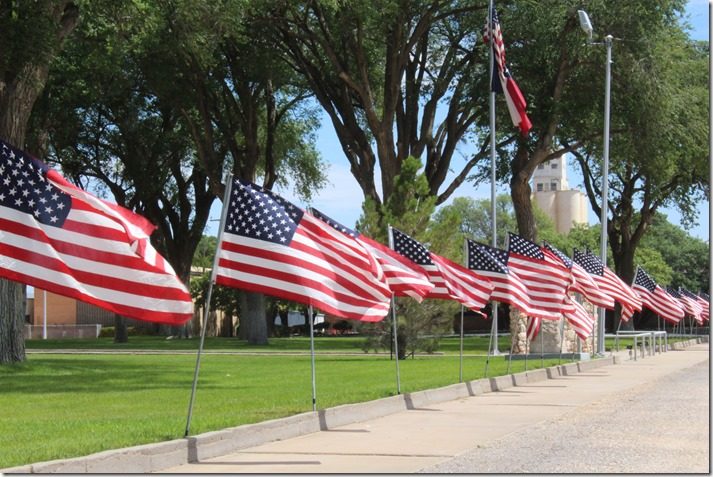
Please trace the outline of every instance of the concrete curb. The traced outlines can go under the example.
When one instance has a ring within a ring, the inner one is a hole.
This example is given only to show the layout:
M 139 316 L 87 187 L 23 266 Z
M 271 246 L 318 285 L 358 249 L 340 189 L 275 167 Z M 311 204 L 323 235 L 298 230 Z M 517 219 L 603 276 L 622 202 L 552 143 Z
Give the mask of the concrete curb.
M 685 341 L 671 343 L 669 346 L 669 349 L 674 350 L 683 350 L 691 346 L 701 343 L 709 343 L 709 336 L 705 335 L 707 336 L 702 336 L 698 337 Z
M 284 418 L 210 432 L 191 437 L 158 443 L 105 451 L 81 457 L 43 462 L 0 470 L 3 473 L 114 473 L 119 469 L 124 473 L 147 473 L 223 455 L 243 449 L 270 442 L 312 433 L 408 410 L 422 409 L 430 405 L 475 396 L 484 393 L 501 391 L 515 386 L 552 379 L 562 376 L 569 376 L 601 367 L 619 363 L 620 359 L 614 356 L 607 357 L 502 376 L 482 379 L 360 403 L 343 405 L 314 412 L 308 412 Z

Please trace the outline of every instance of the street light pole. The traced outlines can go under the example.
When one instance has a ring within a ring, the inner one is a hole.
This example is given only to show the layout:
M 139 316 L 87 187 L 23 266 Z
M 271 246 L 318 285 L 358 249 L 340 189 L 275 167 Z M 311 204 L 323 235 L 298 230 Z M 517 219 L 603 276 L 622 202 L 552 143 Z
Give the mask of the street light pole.
M 608 180 L 609 158 L 610 116 L 611 65 L 612 61 L 612 44 L 613 38 L 611 34 L 605 37 L 606 52 L 605 104 L 604 117 L 604 145 L 603 150 L 602 183 L 601 228 L 601 257 L 602 263 L 606 265 L 607 261 L 607 240 L 608 218 Z M 604 343 L 605 329 L 605 308 L 599 307 L 599 322 L 597 346 L 597 354 L 603 355 L 605 351 Z

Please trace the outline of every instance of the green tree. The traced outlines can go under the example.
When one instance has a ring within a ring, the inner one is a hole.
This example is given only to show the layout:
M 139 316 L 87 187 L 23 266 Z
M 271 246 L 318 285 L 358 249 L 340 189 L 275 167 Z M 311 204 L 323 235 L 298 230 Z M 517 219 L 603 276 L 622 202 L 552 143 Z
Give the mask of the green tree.
M 25 150 L 28 122 L 35 103 L 46 83 L 52 60 L 61 50 L 66 39 L 74 29 L 79 19 L 78 2 L 45 0 L 29 2 L 0 2 L 0 85 L 0 137 Z M 0 278 L 0 364 L 19 362 L 26 360 L 23 333 L 25 309 L 25 286 Z
M 642 240 L 640 248 L 656 250 L 661 256 L 663 261 L 670 269 L 667 275 L 656 276 L 654 272 L 651 273 L 659 283 L 665 285 L 682 286 L 695 293 L 709 289 L 710 271 L 710 264 L 707 259 L 709 245 L 705 241 L 691 236 L 679 227 L 669 222 L 664 214 L 659 212 L 654 217 L 649 231 Z M 639 257 L 637 248 L 636 262 L 644 266 Z
M 688 223 L 694 222 L 696 215 L 696 205 L 705 198 L 709 186 L 707 182 L 708 158 L 707 144 L 704 138 L 708 135 L 706 116 L 708 112 L 707 99 L 706 52 L 686 39 L 678 27 L 670 27 L 651 39 L 651 52 L 629 78 L 636 86 L 636 94 L 648 99 L 636 104 L 629 97 L 634 95 L 633 86 L 622 85 L 612 101 L 622 101 L 627 110 L 616 118 L 619 128 L 627 128 L 627 134 L 619 134 L 611 147 L 613 159 L 609 177 L 609 218 L 607 232 L 616 272 L 628 283 L 634 276 L 634 259 L 637 248 L 652 224 L 657 211 L 668 206 L 677 208 Z M 594 211 L 599 214 L 601 174 L 596 157 L 598 153 L 590 150 L 584 153 L 577 151 L 575 155 L 584 174 L 585 187 Z
M 338 2 L 313 0 L 306 2 L 284 1 L 276 3 L 266 20 L 277 29 L 278 44 L 291 66 L 307 80 L 318 101 L 330 119 L 351 169 L 366 198 L 379 205 L 395 196 L 396 181 L 407 158 L 412 156 L 423 160 L 429 195 L 436 197 L 438 203 L 443 203 L 464 180 L 477 162 L 487 155 L 484 149 L 470 158 L 453 179 L 446 179 L 460 142 L 470 138 L 475 123 L 487 110 L 487 70 L 483 48 L 476 48 L 486 12 L 486 2 L 458 1 L 436 2 L 419 0 L 364 2 Z M 376 187 L 377 164 L 381 175 L 381 192 Z
M 300 196 L 307 198 L 325 182 L 322 164 L 314 146 L 313 130 L 317 127 L 314 111 L 304 105 L 308 94 L 293 78 L 294 74 L 275 61 L 265 36 L 244 11 L 245 1 L 227 0 L 220 2 L 197 2 L 181 1 L 152 4 L 129 2 L 97 6 L 90 20 L 82 26 L 82 39 L 65 59 L 64 76 L 57 76 L 48 124 L 63 126 L 49 135 L 58 160 L 78 180 L 92 178 L 113 195 L 117 202 L 145 215 L 160 227 L 154 239 L 182 278 L 187 281 L 193 254 L 201 239 L 214 198 L 224 194 L 223 171 L 229 169 L 242 180 L 261 181 L 267 189 L 277 184 L 293 186 Z M 267 339 L 263 295 L 248 293 L 241 329 L 250 342 L 265 343 Z M 96 81 L 86 82 L 81 75 L 93 70 Z

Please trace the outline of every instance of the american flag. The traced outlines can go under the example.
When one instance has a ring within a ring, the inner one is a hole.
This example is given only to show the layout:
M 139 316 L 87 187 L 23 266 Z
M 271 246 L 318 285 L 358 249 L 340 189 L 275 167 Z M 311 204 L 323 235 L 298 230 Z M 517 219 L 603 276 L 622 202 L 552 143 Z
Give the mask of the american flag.
M 217 284 L 265 294 L 313 306 L 327 313 L 344 318 L 365 321 L 380 321 L 389 311 L 391 292 L 384 281 L 383 271 L 377 262 L 352 238 L 338 231 L 274 193 L 257 185 L 234 178 L 229 185 L 231 188 L 227 214 L 218 249 L 219 257 L 216 278 Z
M 691 315 L 695 318 L 698 324 L 702 325 L 704 317 L 704 308 L 699 301 L 699 297 L 683 287 L 679 287 L 679 292 L 681 296 L 681 300 L 686 304 L 691 311 Z
M 72 185 L 57 172 L 28 154 L 0 140 L 0 276 L 95 305 L 130 318 L 172 325 L 182 324 L 193 316 L 193 304 L 189 292 L 170 266 L 152 246 L 149 237 L 155 227 L 144 218 L 128 210 L 102 200 Z
M 672 323 L 678 323 L 685 315 L 684 310 L 675 299 L 665 292 L 640 266 L 637 270 L 632 289 L 638 293 L 641 298 L 643 305 L 652 310 L 666 320 Z
M 541 312 L 538 316 L 545 319 L 559 320 L 562 313 L 571 310 L 571 305 L 566 299 L 567 289 L 570 283 L 570 271 L 561 261 L 544 253 L 541 247 L 534 243 L 515 234 L 510 233 L 508 243 L 508 266 L 522 281 L 528 291 L 531 305 Z
M 341 224 L 315 209 L 310 209 L 313 215 L 341 232 L 353 238 L 372 254 L 382 267 L 387 284 L 396 296 L 409 296 L 420 302 L 427 296 L 434 286 L 429 279 L 416 264 L 385 246 Z
M 539 312 L 531 305 L 528 291 L 525 285 L 516 274 L 511 271 L 507 265 L 508 255 L 505 251 L 466 239 L 467 247 L 467 260 L 468 268 L 489 279 L 493 285 L 492 300 L 511 305 L 517 308 L 528 316 L 539 316 Z
M 492 30 L 494 33 L 493 51 L 494 73 L 491 79 L 491 88 L 493 92 L 504 94 L 509 113 L 512 119 L 513 125 L 519 128 L 523 136 L 527 134 L 532 125 L 526 113 L 527 104 L 522 93 L 510 73 L 506 65 L 504 44 L 498 16 L 494 7 L 492 10 Z M 487 20 L 484 35 L 484 42 L 489 44 L 490 30 Z
M 579 303 L 575 300 L 569 297 L 570 302 L 572 306 L 572 310 L 565 313 L 564 315 L 568 322 L 571 324 L 574 331 L 580 339 L 585 340 L 592 334 L 595 323 L 594 317 Z
M 490 297 L 493 287 L 489 280 L 447 259 L 427 250 L 425 246 L 392 226 L 391 231 L 393 239 L 394 250 L 423 269 L 426 273 L 434 287 L 426 297 L 440 299 L 455 300 L 471 310 L 478 312 L 486 305 Z
M 642 307 L 642 301 L 635 292 L 607 267 L 602 263 L 601 259 L 590 252 L 591 251 L 583 252 L 576 249 L 574 251 L 573 261 L 581 266 L 594 280 L 602 291 L 613 298 L 621 304 L 622 308 L 622 318 L 626 321 L 632 316 L 635 311 L 640 311 Z
M 703 317 L 704 319 L 709 321 L 710 298 L 708 294 L 701 292 L 698 297 L 699 298 L 699 302 L 701 305 L 703 309 Z
M 597 284 L 592 278 L 580 265 L 576 263 L 559 250 L 550 244 L 545 243 L 545 249 L 561 260 L 563 264 L 571 270 L 573 282 L 570 286 L 570 291 L 581 293 L 587 301 L 596 306 L 609 309 L 614 309 L 615 305 L 614 299 L 599 288 Z

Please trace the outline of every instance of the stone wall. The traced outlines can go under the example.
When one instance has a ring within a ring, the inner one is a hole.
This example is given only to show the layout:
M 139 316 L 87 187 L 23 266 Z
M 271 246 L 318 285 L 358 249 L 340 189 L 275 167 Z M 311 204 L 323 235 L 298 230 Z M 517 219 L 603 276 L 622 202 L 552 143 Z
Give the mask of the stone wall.
M 542 320 L 541 328 L 536 338 L 530 342 L 527 341 L 527 327 L 526 316 L 516 308 L 510 307 L 510 329 L 513 340 L 511 345 L 513 354 L 525 354 L 529 352 L 533 354 L 546 353 L 575 353 L 579 352 L 592 353 L 594 349 L 594 335 L 596 335 L 596 320 L 594 330 L 591 336 L 585 341 L 580 340 L 569 323 L 563 319 L 559 321 Z M 592 305 L 585 301 L 578 300 L 590 314 L 596 318 L 595 309 Z

